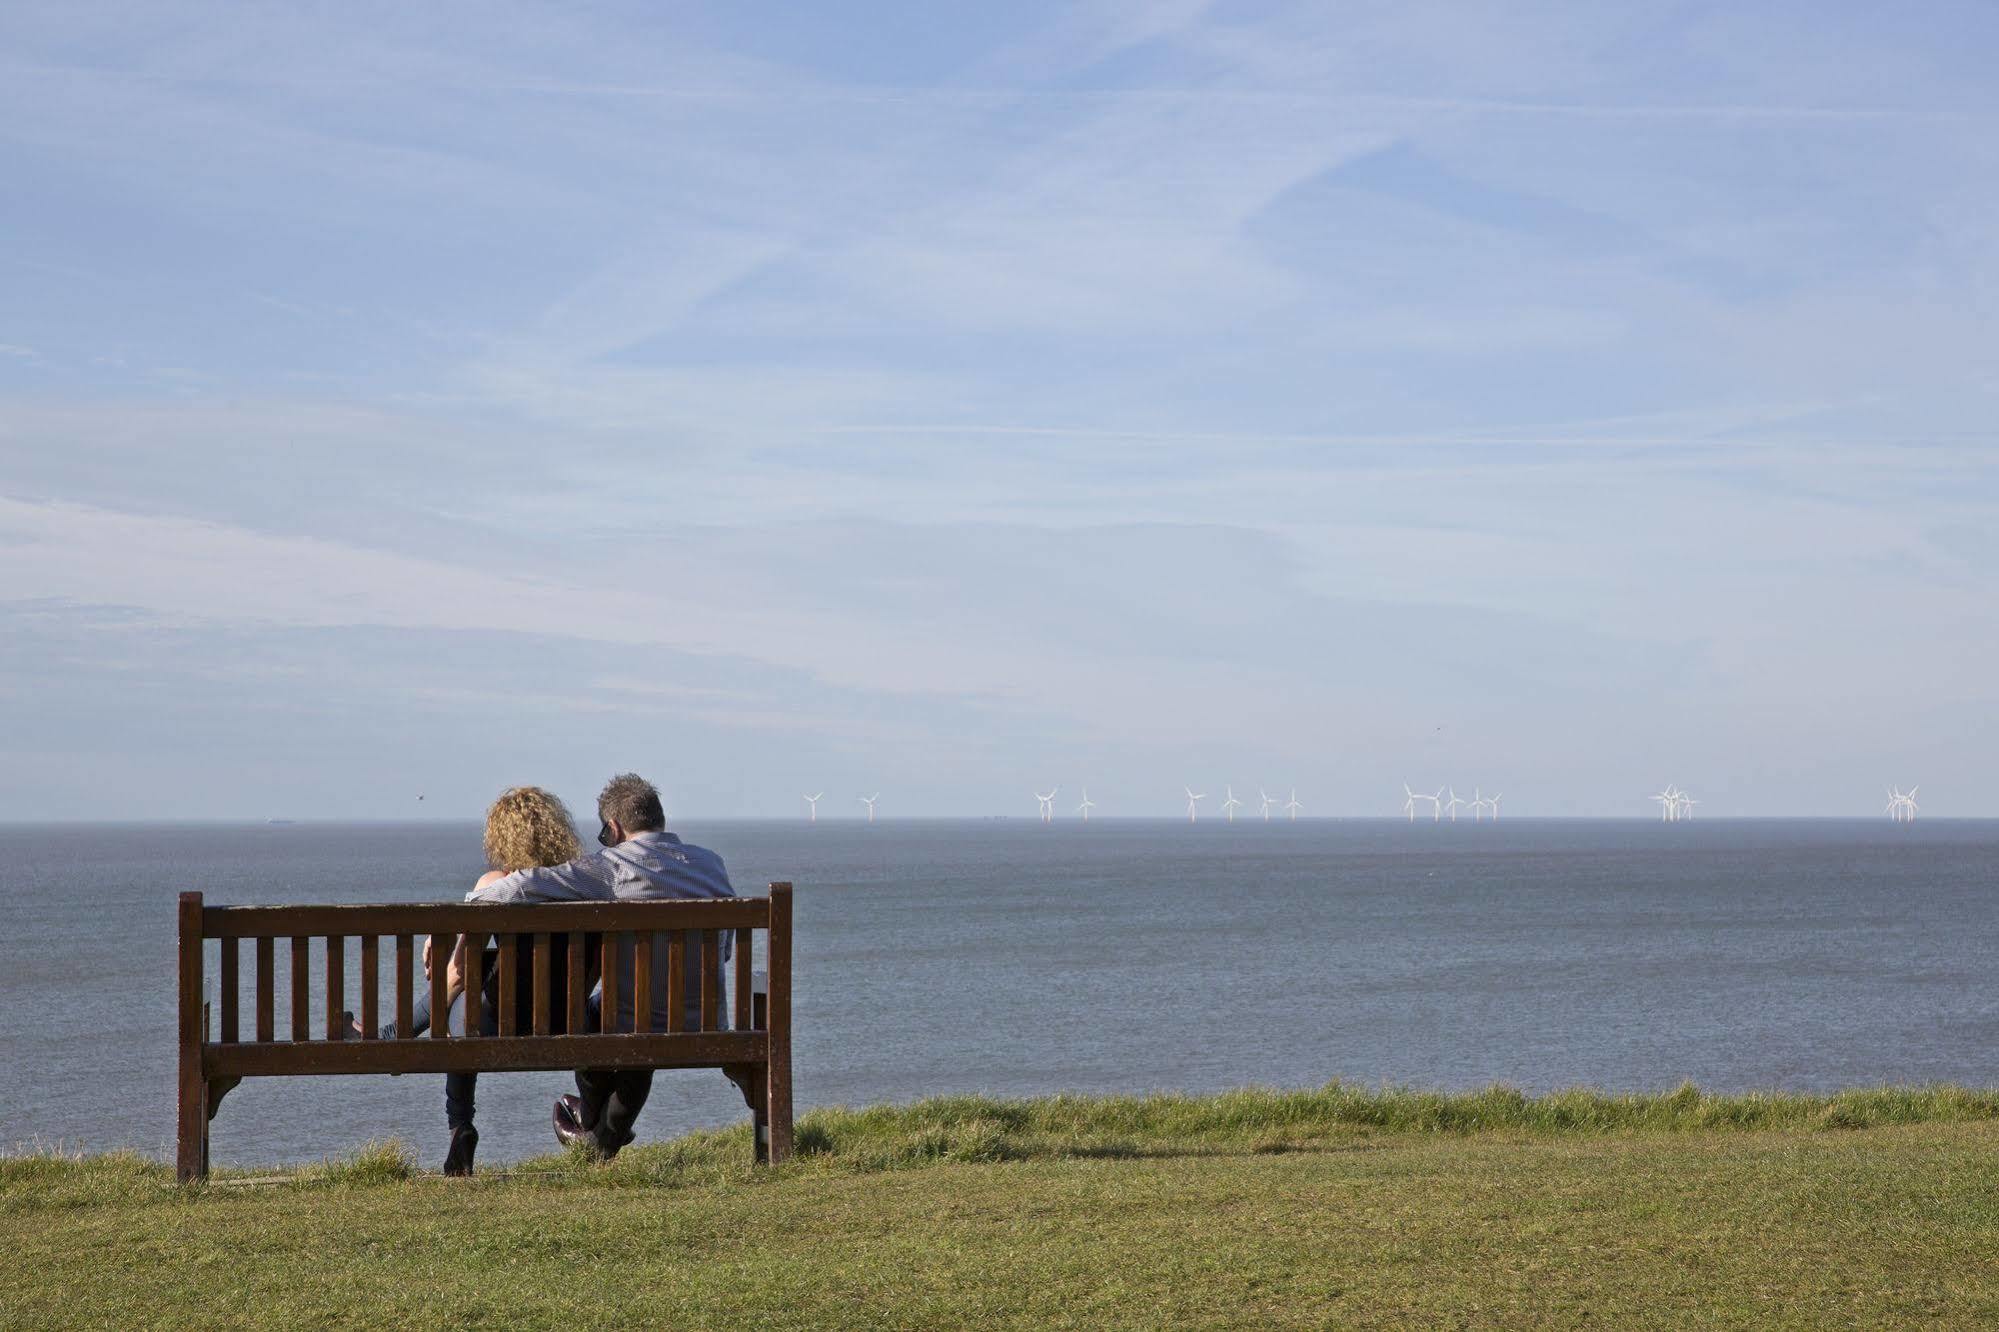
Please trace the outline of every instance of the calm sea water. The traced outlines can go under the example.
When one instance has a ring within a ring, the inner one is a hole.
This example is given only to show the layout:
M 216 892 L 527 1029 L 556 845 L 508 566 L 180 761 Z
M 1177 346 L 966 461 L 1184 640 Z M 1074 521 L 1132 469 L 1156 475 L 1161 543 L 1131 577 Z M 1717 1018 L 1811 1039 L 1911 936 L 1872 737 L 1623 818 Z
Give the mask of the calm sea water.
M 905 1100 L 947 1092 L 1211 1090 L 1246 1084 L 1307 1086 L 1334 1078 L 1459 1089 L 1501 1080 L 1526 1087 L 1809 1089 L 1909 1080 L 1999 1084 L 1999 823 L 1631 822 L 1187 824 L 1100 822 L 723 823 L 681 830 L 726 857 L 741 893 L 780 877 L 797 882 L 795 1045 L 799 1106 Z M 436 900 L 459 897 L 481 869 L 476 825 L 41 827 L 0 825 L 0 894 L 8 919 L 0 977 L 0 1148 L 39 1141 L 171 1153 L 175 895 L 199 888 L 212 904 Z M 445 1146 L 440 1077 L 250 1080 L 231 1095 L 214 1127 L 216 1162 L 308 1161 L 394 1134 L 435 1165 Z M 549 1101 L 569 1086 L 560 1074 L 506 1074 L 481 1079 L 481 1160 L 494 1162 L 551 1149 Z M 662 1073 L 640 1127 L 643 1140 L 743 1118 L 741 1102 L 716 1072 Z

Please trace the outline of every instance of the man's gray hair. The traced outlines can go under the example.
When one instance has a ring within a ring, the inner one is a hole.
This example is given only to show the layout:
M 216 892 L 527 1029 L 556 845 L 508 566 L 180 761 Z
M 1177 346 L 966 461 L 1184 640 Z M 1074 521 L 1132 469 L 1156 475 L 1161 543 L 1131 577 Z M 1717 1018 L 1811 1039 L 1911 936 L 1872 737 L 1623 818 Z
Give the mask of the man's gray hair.
M 625 773 L 612 778 L 600 794 L 598 804 L 600 820 L 607 823 L 615 821 L 627 834 L 645 831 L 663 831 L 665 822 L 662 804 L 657 791 L 652 784 L 635 774 Z

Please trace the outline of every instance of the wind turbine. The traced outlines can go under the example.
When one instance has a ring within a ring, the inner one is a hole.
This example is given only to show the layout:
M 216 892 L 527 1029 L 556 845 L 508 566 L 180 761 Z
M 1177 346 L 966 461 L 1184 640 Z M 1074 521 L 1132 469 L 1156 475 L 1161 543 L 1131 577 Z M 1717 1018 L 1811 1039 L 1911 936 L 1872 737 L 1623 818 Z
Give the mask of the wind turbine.
M 1487 802 L 1483 796 L 1481 788 L 1475 786 L 1475 798 L 1473 803 L 1475 823 L 1482 821 Z
M 1693 816 L 1693 807 L 1701 802 L 1682 791 L 1678 798 L 1679 810 L 1678 817 L 1691 822 Z
M 1499 821 L 1501 795 L 1495 793 L 1495 796 L 1487 798 L 1486 802 L 1492 814 L 1493 821 Z
M 1190 823 L 1197 821 L 1198 814 L 1197 801 L 1206 798 L 1205 793 L 1199 794 L 1193 793 L 1190 788 L 1185 788 L 1188 801 L 1188 815 Z
M 1223 807 L 1228 822 L 1233 824 L 1234 810 L 1243 803 L 1232 796 L 1232 786 L 1225 787 L 1226 797 Z
M 1454 788 L 1447 788 L 1449 795 L 1449 800 L 1445 803 L 1452 821 L 1455 822 L 1457 818 L 1457 808 L 1467 803 L 1455 796 Z
M 1046 794 L 1035 793 L 1039 804 L 1039 813 L 1041 821 L 1045 823 L 1052 822 L 1053 816 L 1053 799 L 1059 791 L 1059 785 Z
M 1272 797 L 1266 792 L 1259 788 L 1260 802 L 1260 811 L 1263 819 L 1267 824 L 1270 820 L 1270 812 L 1274 802 Z
M 816 804 L 823 796 L 823 791 L 813 795 L 808 795 L 801 797 L 809 803 L 809 822 L 816 823 Z
M 1443 799 L 1446 788 L 1439 788 L 1435 795 L 1424 797 L 1431 800 L 1433 804 L 1433 823 L 1439 822 L 1441 818 Z
M 1919 807 L 1914 798 L 1919 787 L 1914 787 L 1906 794 L 1893 787 L 1889 788 L 1890 799 L 1886 810 L 1892 821 L 1899 822 L 1914 822 Z
M 1419 797 L 1405 782 L 1404 786 L 1406 798 L 1403 810 L 1407 816 L 1409 822 L 1413 823 L 1415 815 L 1414 810 L 1416 801 Z
M 1077 810 L 1086 824 L 1089 820 L 1089 811 L 1094 807 L 1094 803 L 1089 798 L 1087 794 L 1087 788 L 1082 791 L 1083 798 Z M 1052 799 L 1052 791 L 1049 799 Z
M 1291 821 L 1295 822 L 1298 811 L 1302 807 L 1296 798 L 1295 788 L 1292 788 L 1289 801 L 1283 807 L 1287 812 Z
M 1682 796 L 1675 784 L 1669 784 L 1663 791 L 1650 797 L 1662 805 L 1662 821 L 1668 822 L 1677 820 L 1679 816 L 1679 802 Z
M 875 821 L 876 803 L 880 794 L 859 798 L 861 802 L 867 805 L 868 811 L 867 821 L 870 825 Z

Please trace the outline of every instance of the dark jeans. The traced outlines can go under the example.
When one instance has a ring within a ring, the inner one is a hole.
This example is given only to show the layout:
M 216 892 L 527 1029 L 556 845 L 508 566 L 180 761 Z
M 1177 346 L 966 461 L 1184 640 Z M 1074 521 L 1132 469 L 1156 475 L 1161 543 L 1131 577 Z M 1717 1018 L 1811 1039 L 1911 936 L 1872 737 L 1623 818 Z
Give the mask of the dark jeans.
M 429 991 L 427 985 L 415 997 L 412 1007 L 412 1037 L 421 1035 L 428 1031 L 431 1023 L 431 1008 Z M 400 1038 L 401 1033 L 397 1021 L 392 1018 L 378 1026 L 378 1039 L 391 1040 Z
M 454 1132 L 459 1128 L 472 1126 L 475 1113 L 477 1074 L 472 1072 L 456 1072 L 445 1075 L 445 1103 L 447 1124 Z M 461 993 L 452 1003 L 447 1020 L 447 1030 L 454 1036 L 464 1036 L 464 998 Z M 482 1009 L 482 1034 L 490 1036 L 497 1034 L 497 1018 L 489 1004 Z
M 454 1130 L 473 1125 L 476 1106 L 477 1073 L 447 1073 L 445 1095 L 447 1124 Z M 515 1004 L 517 1031 L 532 1031 L 532 937 L 522 935 L 517 941 L 515 994 L 507 998 Z M 553 935 L 551 993 L 558 997 L 551 1011 L 551 1033 L 566 1033 L 566 1010 L 559 997 L 566 993 L 567 934 Z M 495 1036 L 498 1030 L 498 1004 L 503 1000 L 498 991 L 496 953 L 487 949 L 482 960 L 482 1035 Z M 447 1029 L 453 1036 L 464 1036 L 464 996 L 454 998 L 447 1017 Z M 421 1002 L 413 1006 L 413 1018 L 419 1031 L 426 1027 L 430 1014 L 426 995 Z M 586 935 L 586 956 L 593 955 L 600 946 L 600 935 Z M 641 1090 L 630 1113 L 634 1118 L 646 1095 Z M 587 969 L 585 984 L 595 984 L 595 967 Z
M 601 1151 L 612 1155 L 635 1139 L 634 1124 L 649 1096 L 653 1080 L 653 1069 L 586 1069 L 576 1071 L 575 1080 L 584 1108 L 581 1122 L 592 1132 Z M 586 1012 L 586 1030 L 599 1029 L 601 995 L 592 994 Z

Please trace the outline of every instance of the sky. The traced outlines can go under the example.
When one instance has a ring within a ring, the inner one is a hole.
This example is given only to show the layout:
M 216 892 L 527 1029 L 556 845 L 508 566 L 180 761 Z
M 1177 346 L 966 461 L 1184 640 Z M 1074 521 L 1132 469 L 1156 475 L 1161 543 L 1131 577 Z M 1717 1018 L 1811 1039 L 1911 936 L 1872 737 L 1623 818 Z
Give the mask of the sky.
M 1986 3 L 1386 4 L 202 4 L 11 0 L 0 29 L 0 818 L 474 818 L 505 785 L 547 784 L 582 810 L 613 771 L 652 776 L 675 817 L 803 816 L 802 793 L 825 790 L 821 817 L 964 815 L 1035 816 L 1034 792 L 1059 784 L 1064 818 L 1087 787 L 1100 815 L 1176 815 L 1184 790 L 1297 793 L 1307 815 L 1393 816 L 1404 785 L 1502 791 L 1509 815 L 1646 817 L 1669 781 L 1701 797 L 1703 815 L 1879 815 L 1888 784 L 1919 785 L 1926 816 L 1999 816 L 1999 11 Z

